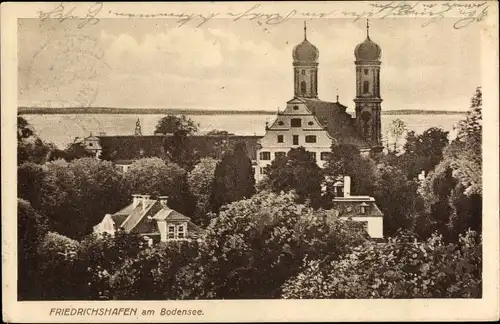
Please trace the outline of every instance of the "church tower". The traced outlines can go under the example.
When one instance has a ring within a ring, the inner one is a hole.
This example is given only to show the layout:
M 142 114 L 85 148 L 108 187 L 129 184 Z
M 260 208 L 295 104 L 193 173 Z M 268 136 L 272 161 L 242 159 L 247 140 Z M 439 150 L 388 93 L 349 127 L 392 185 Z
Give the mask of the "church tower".
M 376 148 L 382 149 L 381 118 L 381 105 L 382 101 L 380 93 L 380 82 L 381 48 L 369 38 L 369 23 L 367 20 L 367 37 L 365 41 L 356 46 L 354 53 L 356 59 L 355 63 L 356 69 L 356 98 L 354 98 L 356 115 L 356 126 L 358 130 L 364 137 L 368 141 Z
M 294 96 L 304 98 L 318 98 L 318 87 L 317 83 L 318 77 L 318 64 L 319 52 L 317 48 L 307 40 L 307 27 L 304 21 L 304 40 L 293 49 L 294 82 Z

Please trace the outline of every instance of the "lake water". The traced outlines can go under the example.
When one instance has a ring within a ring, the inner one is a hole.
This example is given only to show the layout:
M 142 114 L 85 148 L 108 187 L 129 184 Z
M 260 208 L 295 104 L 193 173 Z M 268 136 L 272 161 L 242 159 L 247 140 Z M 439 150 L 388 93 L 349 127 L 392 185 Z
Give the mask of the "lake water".
M 102 133 L 109 135 L 133 135 L 137 119 L 139 118 L 143 135 L 153 135 L 157 122 L 165 115 L 156 115 L 146 114 L 142 115 L 112 114 L 82 114 L 68 115 L 26 115 L 22 116 L 34 127 L 37 134 L 45 141 L 52 142 L 62 149 L 74 141 L 75 137 L 86 137 L 91 133 L 95 135 Z M 200 131 L 204 132 L 214 129 L 223 130 L 240 135 L 264 135 L 266 119 L 270 124 L 276 117 L 272 115 L 194 115 L 188 116 L 200 125 Z M 404 121 L 409 130 L 413 130 L 417 133 L 421 133 L 431 127 L 438 127 L 450 132 L 450 138 L 454 138 L 455 134 L 454 127 L 465 115 L 382 115 L 382 132 L 394 120 L 398 118 Z

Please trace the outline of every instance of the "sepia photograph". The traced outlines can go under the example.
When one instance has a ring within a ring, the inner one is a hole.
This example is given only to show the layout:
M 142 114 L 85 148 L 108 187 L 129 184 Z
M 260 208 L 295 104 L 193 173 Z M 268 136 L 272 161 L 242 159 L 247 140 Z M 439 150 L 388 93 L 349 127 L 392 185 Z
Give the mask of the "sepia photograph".
M 131 320 L 203 321 L 214 305 L 195 302 L 294 301 L 333 301 L 407 300 L 424 301 L 493 301 L 494 308 L 485 309 L 486 318 L 498 320 L 498 181 L 486 189 L 482 183 L 498 177 L 498 143 L 498 81 L 487 74 L 490 57 L 498 59 L 498 23 L 492 26 L 490 18 L 498 15 L 498 3 L 486 1 L 368 2 L 360 3 L 266 3 L 218 3 L 192 4 L 142 7 L 136 3 L 47 3 L 23 17 L 15 17 L 8 44 L 17 63 L 9 69 L 15 74 L 4 79 L 6 59 L 2 54 L 2 98 L 5 82 L 15 83 L 8 106 L 2 99 L 2 178 L 9 173 L 9 213 L 2 212 L 2 230 L 9 228 L 9 258 L 15 265 L 8 284 L 18 302 L 46 302 L 51 306 L 41 314 L 50 321 L 74 321 L 89 316 L 105 322 L 124 316 Z M 133 301 L 164 302 L 148 309 Z M 9 118 L 12 131 L 4 135 L 4 120 Z M 494 241 L 489 250 L 483 247 L 486 236 Z M 484 162 L 494 166 L 483 176 Z M 190 304 L 164 304 L 170 301 L 194 302 Z M 485 280 L 485 273 L 492 274 L 494 281 Z

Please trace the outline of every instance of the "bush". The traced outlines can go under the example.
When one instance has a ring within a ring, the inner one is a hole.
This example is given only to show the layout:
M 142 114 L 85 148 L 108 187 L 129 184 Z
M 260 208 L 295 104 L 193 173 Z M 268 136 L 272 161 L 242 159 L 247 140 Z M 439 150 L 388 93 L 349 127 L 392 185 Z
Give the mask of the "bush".
M 469 231 L 460 237 L 459 243 L 445 245 L 439 235 L 435 234 L 425 242 L 416 242 L 414 236 L 402 233 L 385 243 L 367 242 L 339 260 L 329 261 L 317 260 L 309 262 L 307 270 L 285 283 L 283 290 L 283 298 L 431 298 L 481 298 L 482 273 L 481 240 L 475 232 Z

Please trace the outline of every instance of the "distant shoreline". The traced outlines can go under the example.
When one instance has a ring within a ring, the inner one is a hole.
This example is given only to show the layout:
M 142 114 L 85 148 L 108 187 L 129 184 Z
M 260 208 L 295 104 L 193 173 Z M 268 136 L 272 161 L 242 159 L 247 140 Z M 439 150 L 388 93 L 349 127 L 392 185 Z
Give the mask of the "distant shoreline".
M 116 108 L 102 107 L 82 108 L 78 107 L 70 108 L 50 108 L 28 107 L 18 107 L 18 114 L 31 115 L 33 114 L 42 115 L 82 114 L 129 114 L 142 115 L 146 114 L 185 115 L 275 115 L 277 111 L 249 110 L 245 111 L 227 110 L 180 109 L 176 108 L 171 109 L 155 108 Z M 466 113 L 465 111 L 424 110 L 389 110 L 387 111 L 382 111 L 382 115 L 462 115 Z

